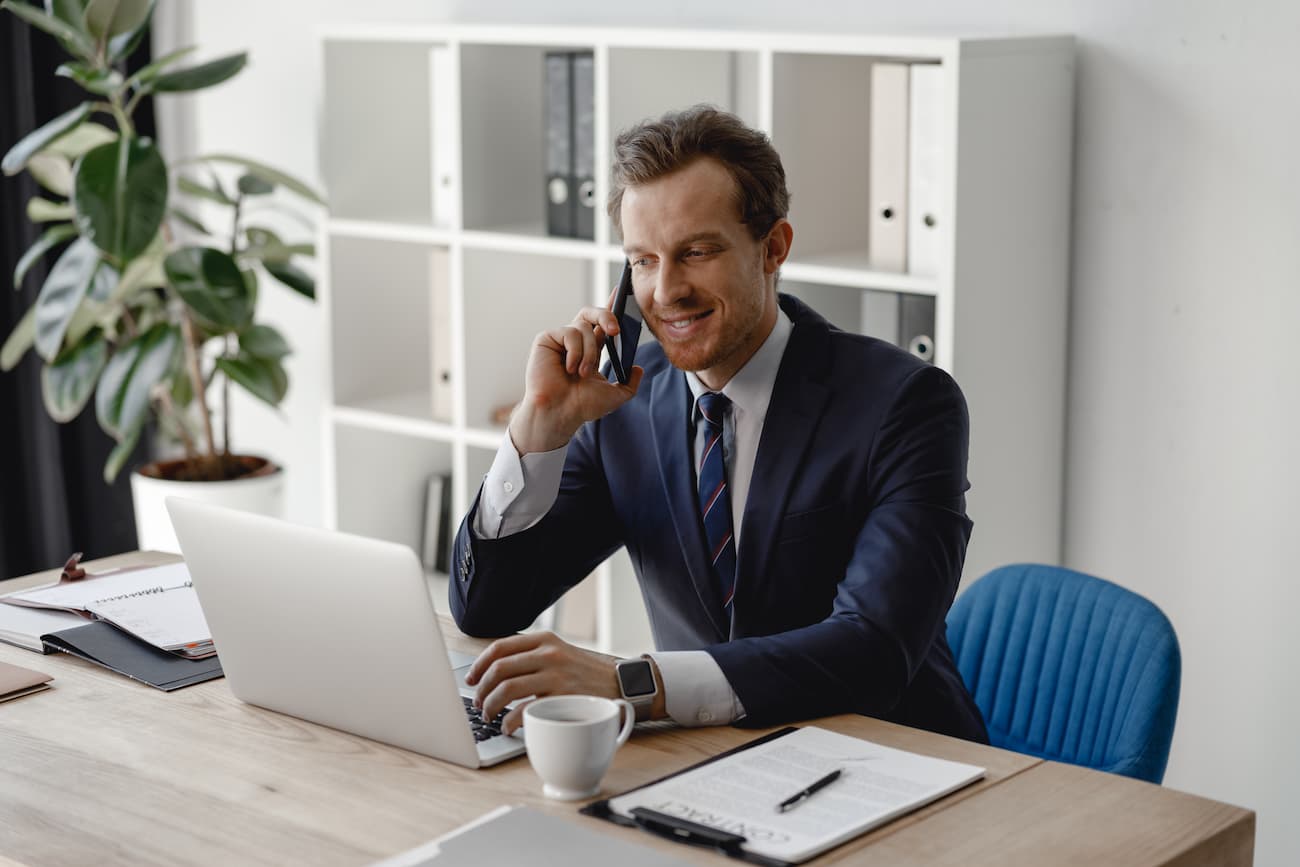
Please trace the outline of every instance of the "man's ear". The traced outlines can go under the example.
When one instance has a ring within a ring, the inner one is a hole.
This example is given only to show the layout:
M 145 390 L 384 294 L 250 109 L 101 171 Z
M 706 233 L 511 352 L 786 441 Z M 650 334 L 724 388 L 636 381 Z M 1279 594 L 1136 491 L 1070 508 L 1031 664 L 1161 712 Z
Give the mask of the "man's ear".
M 793 227 L 787 219 L 782 218 L 777 221 L 767 235 L 764 242 L 764 270 L 766 274 L 775 274 L 788 257 L 791 249 L 793 237 Z

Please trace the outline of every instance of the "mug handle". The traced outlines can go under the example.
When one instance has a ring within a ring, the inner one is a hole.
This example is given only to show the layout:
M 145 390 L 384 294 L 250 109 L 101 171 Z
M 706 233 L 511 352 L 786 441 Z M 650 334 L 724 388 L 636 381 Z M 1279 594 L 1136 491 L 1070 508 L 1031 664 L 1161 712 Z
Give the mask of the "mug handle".
M 635 725 L 636 719 L 636 712 L 633 706 L 627 701 L 623 699 L 614 699 L 615 703 L 619 705 L 622 709 L 624 720 L 622 727 L 616 739 L 615 748 L 624 744 L 628 739 Z

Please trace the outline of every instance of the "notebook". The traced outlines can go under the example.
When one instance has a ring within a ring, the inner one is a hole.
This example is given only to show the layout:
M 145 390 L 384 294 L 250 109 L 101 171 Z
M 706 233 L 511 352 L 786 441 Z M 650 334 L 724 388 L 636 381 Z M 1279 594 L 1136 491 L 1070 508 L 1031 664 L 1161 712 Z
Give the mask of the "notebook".
M 413 550 L 400 544 L 303 526 L 172 496 L 166 505 L 233 695 L 245 702 L 468 767 L 484 767 L 524 753 L 523 737 L 476 730 L 468 719 L 465 698 L 473 694 L 462 680 L 471 658 L 460 656 L 456 670 L 446 650 L 424 572 Z

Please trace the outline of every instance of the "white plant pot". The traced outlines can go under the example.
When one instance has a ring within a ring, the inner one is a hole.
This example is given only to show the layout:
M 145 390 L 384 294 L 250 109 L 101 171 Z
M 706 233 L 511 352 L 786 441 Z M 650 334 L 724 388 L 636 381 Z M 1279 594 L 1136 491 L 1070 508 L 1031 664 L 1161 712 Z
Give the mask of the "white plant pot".
M 166 497 L 174 496 L 279 518 L 283 517 L 283 496 L 285 472 L 277 466 L 272 473 L 226 481 L 177 481 L 146 476 L 137 470 L 131 474 L 131 484 L 139 549 L 181 553 L 165 504 Z

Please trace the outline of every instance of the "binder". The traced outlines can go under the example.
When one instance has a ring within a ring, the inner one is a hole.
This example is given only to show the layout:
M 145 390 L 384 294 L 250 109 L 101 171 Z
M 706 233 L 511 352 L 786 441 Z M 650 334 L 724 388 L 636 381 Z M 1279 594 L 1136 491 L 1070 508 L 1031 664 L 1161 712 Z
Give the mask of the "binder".
M 590 52 L 578 52 L 573 55 L 572 83 L 574 112 L 573 121 L 573 141 L 574 171 L 577 193 L 574 204 L 576 237 L 590 240 L 594 239 L 595 215 L 596 211 L 595 190 L 594 75 L 594 54 Z
M 451 50 L 447 45 L 435 45 L 430 50 L 431 95 L 434 108 L 434 121 L 431 135 L 433 200 L 433 225 L 439 228 L 451 228 L 455 206 L 456 187 L 455 180 L 455 129 L 452 119 L 456 103 L 454 97 L 456 85 Z
M 545 135 L 546 139 L 545 182 L 547 232 L 551 235 L 570 237 L 575 236 L 575 212 L 576 184 L 573 172 L 573 123 L 572 52 L 546 52 L 545 57 Z
M 431 329 L 431 409 L 433 420 L 450 424 L 453 416 L 453 370 L 451 344 L 452 340 L 450 253 L 444 248 L 434 248 L 430 253 Z
M 545 54 L 545 103 L 547 231 L 549 235 L 589 239 L 594 238 L 595 208 L 594 149 L 594 54 L 589 51 L 569 52 L 552 51 Z
M 926 295 L 901 294 L 899 304 L 899 345 L 915 356 L 931 363 L 935 362 L 935 346 L 933 336 L 935 332 L 935 297 Z
M 874 337 L 896 345 L 900 344 L 899 330 L 900 320 L 900 293 L 877 290 L 862 290 L 862 297 L 859 333 Z
M 424 525 L 421 542 L 421 559 L 425 572 L 450 573 L 450 519 L 452 479 L 447 474 L 433 474 L 426 482 L 424 513 Z
M 943 67 L 935 64 L 915 64 L 910 67 L 909 152 L 908 162 L 909 172 L 907 231 L 907 266 L 911 275 L 933 277 L 938 275 L 947 236 L 947 216 L 941 214 L 941 193 L 939 181 L 942 168 L 942 107 Z
M 871 267 L 881 271 L 902 272 L 907 269 L 907 183 L 909 84 L 908 64 L 876 61 L 871 67 L 869 181 L 871 204 L 869 219 L 869 255 Z
M 187 659 L 159 649 L 136 638 L 102 620 L 41 637 L 46 647 L 75 656 L 164 691 L 169 691 L 224 676 L 218 656 L 195 659 Z

